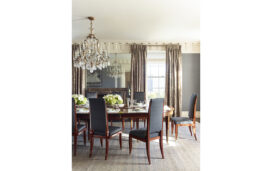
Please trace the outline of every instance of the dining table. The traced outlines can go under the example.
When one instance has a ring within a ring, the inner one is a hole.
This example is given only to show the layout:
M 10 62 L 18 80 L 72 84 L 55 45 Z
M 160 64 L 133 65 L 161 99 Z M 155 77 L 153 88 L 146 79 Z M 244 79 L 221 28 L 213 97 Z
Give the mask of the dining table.
M 143 105 L 139 106 L 128 106 L 130 107 L 124 106 L 116 108 L 111 107 L 107 107 L 108 121 L 115 120 L 123 120 L 128 118 L 131 119 L 131 123 L 133 119 L 138 121 L 136 125 L 137 130 L 139 127 L 139 119 L 147 119 L 148 115 L 149 107 L 148 105 Z M 86 105 L 76 106 L 76 110 L 77 116 L 78 119 L 87 122 L 88 130 L 90 130 L 90 111 L 89 106 L 87 103 Z M 169 134 L 169 127 L 170 119 L 173 114 L 174 109 L 173 107 L 169 107 L 165 105 L 164 110 L 163 117 L 165 121 L 166 133 L 166 140 L 168 144 Z

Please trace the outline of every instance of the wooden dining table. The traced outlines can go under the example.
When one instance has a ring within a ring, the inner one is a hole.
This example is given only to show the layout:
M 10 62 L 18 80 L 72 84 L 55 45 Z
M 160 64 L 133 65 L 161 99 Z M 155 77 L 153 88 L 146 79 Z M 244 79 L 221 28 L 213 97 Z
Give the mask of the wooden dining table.
M 132 120 L 133 119 L 137 120 L 142 119 L 146 119 L 148 116 L 148 106 L 142 107 L 141 108 L 136 106 L 132 107 L 123 107 L 118 109 L 108 108 L 107 107 L 108 118 L 109 122 L 111 120 L 121 120 L 121 121 L 128 118 Z M 90 112 L 88 107 L 87 105 L 85 106 L 77 106 L 77 117 L 79 120 L 83 120 L 87 121 L 88 130 L 90 130 Z M 173 114 L 174 108 L 172 107 L 165 106 L 163 116 L 165 120 L 166 134 L 166 140 L 168 144 L 169 131 L 169 127 L 170 119 Z M 139 128 L 139 124 L 136 124 L 136 128 L 138 129 Z

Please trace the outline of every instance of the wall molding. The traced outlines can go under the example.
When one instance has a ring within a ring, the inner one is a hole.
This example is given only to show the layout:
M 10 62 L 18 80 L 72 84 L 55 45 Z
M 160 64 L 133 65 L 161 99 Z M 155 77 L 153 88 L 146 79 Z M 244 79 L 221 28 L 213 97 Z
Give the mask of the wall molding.
M 107 49 L 109 53 L 130 53 L 130 44 L 136 43 L 137 44 L 143 44 L 148 45 L 148 50 L 153 51 L 161 51 L 165 50 L 165 46 L 168 44 L 175 44 L 179 43 L 181 45 L 182 49 L 182 53 L 200 53 L 200 41 L 194 41 L 176 42 L 148 42 L 142 41 L 144 42 L 132 41 L 113 41 L 104 40 L 100 41 L 100 45 L 103 48 Z

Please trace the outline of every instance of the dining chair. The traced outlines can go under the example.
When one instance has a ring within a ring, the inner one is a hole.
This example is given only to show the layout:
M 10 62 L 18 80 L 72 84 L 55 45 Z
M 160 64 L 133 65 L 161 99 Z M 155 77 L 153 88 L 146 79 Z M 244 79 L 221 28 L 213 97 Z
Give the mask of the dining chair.
M 134 97 L 133 95 L 134 100 L 138 101 L 136 102 L 141 102 L 145 101 L 145 96 L 144 98 L 145 93 L 143 92 L 135 92 L 133 93 Z
M 159 139 L 160 148 L 162 157 L 164 160 L 163 143 L 163 114 L 164 104 L 164 100 L 163 98 L 159 98 L 157 99 L 151 99 L 149 106 L 149 110 L 147 120 L 147 128 L 142 128 L 130 131 L 129 134 L 129 154 L 131 154 L 132 148 L 132 138 L 142 141 L 146 143 L 146 146 L 147 156 L 149 164 L 151 164 L 150 157 L 150 141 L 154 140 Z
M 146 101 L 145 100 L 145 92 L 134 92 L 133 95 L 133 100 L 137 102 L 138 103 Z M 134 120 L 136 119 L 134 119 L 133 123 L 133 127 L 135 127 L 135 121 L 138 126 L 139 124 L 139 119 Z M 142 119 L 144 123 L 144 128 L 146 124 L 146 119 Z
M 108 114 L 106 109 L 106 105 L 104 99 L 97 99 L 91 98 L 89 99 L 90 109 L 90 129 L 89 133 L 90 137 L 90 152 L 89 157 L 91 157 L 92 153 L 94 138 L 100 138 L 101 145 L 102 147 L 102 140 L 105 139 L 106 143 L 106 147 L 105 160 L 107 160 L 109 145 L 109 139 L 117 135 L 119 135 L 120 150 L 121 148 L 122 150 L 122 129 L 119 127 L 112 126 L 108 126 Z
M 195 128 L 196 130 L 195 122 L 196 112 L 197 94 L 193 93 L 190 100 L 189 111 L 189 117 L 172 117 L 171 120 L 171 133 L 173 136 L 173 132 L 174 126 L 175 124 L 175 138 L 177 141 L 178 133 L 178 127 L 181 126 L 188 126 L 190 132 L 192 137 L 192 133 L 191 126 L 193 129 L 193 131 L 196 142 L 197 140 L 196 133 Z
M 87 125 L 81 124 L 77 121 L 77 117 L 75 101 L 73 97 L 72 99 L 72 136 L 74 136 L 74 148 L 73 155 L 76 156 L 77 142 L 77 137 L 81 134 L 83 133 L 84 141 L 84 145 L 86 145 L 86 137 Z
M 86 97 L 89 98 L 98 98 L 98 96 L 97 92 L 86 92 Z

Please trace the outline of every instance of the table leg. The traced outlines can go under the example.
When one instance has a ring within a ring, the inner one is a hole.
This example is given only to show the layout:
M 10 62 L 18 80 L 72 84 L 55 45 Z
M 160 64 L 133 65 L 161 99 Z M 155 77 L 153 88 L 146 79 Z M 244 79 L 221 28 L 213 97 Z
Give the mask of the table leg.
M 122 119 L 122 130 L 126 129 L 125 128 L 125 121 L 123 117 Z
M 139 129 L 139 118 L 137 118 L 136 121 L 136 129 Z

